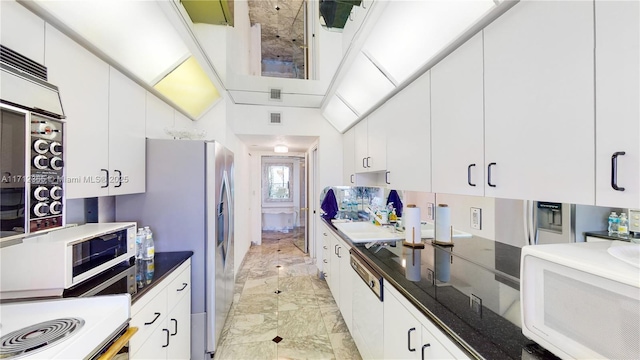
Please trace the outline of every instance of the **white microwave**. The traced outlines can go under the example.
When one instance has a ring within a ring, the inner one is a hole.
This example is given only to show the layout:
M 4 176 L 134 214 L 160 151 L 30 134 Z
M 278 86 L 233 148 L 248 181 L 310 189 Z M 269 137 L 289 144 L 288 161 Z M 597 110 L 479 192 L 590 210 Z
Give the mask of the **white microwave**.
M 0 300 L 25 298 L 62 296 L 64 290 L 77 285 L 135 256 L 136 222 L 124 223 L 95 223 L 55 230 L 42 235 L 17 240 L 0 244 Z
M 640 272 L 638 256 L 640 245 L 619 241 L 557 244 L 524 246 L 521 253 L 521 314 L 522 333 L 562 359 L 637 359 L 640 355 Z M 623 246 L 630 247 L 617 249 L 612 249 Z

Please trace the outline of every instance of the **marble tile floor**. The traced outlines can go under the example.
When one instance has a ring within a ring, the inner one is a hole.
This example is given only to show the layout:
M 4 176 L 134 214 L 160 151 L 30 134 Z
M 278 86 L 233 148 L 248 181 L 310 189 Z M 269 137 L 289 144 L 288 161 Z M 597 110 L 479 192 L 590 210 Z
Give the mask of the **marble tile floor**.
M 325 281 L 318 279 L 316 266 L 311 258 L 294 245 L 295 235 L 265 230 L 262 234 L 262 245 L 252 245 L 237 276 L 233 304 L 223 330 L 220 343 L 213 359 L 220 359 L 362 359 Z

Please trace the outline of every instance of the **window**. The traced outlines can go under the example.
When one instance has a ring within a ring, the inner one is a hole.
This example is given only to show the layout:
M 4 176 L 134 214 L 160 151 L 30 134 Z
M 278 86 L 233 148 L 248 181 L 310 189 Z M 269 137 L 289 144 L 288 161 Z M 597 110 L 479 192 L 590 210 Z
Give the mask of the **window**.
M 273 163 L 268 163 L 264 165 L 263 192 L 265 195 L 265 201 L 270 202 L 291 202 L 292 200 L 291 194 L 292 190 L 292 180 L 293 168 L 292 163 L 279 164 Z

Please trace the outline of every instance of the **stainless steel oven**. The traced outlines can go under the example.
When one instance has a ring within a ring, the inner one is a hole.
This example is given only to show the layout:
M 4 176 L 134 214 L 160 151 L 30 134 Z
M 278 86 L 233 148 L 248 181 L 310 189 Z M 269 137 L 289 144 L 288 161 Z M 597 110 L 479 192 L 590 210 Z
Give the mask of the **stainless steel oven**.
M 64 183 L 64 117 L 57 87 L 47 83 L 47 71 L 45 67 L 0 45 L 0 241 L 17 238 L 64 226 Z

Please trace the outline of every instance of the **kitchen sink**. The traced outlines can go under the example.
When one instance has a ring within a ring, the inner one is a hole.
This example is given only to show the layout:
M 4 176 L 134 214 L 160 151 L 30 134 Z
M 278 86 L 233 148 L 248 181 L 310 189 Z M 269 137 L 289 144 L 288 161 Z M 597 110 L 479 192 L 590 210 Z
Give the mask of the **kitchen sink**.
M 390 241 L 403 240 L 405 239 L 405 235 L 404 231 L 398 231 L 390 226 L 377 226 L 370 222 L 363 221 L 361 222 L 335 222 L 334 226 L 344 234 L 348 236 L 352 242 L 356 243 L 378 241 Z M 421 239 L 434 239 L 434 229 L 433 224 L 427 223 L 423 223 L 421 226 Z M 468 233 L 460 231 L 454 229 L 453 238 L 467 237 L 471 237 L 472 235 Z

